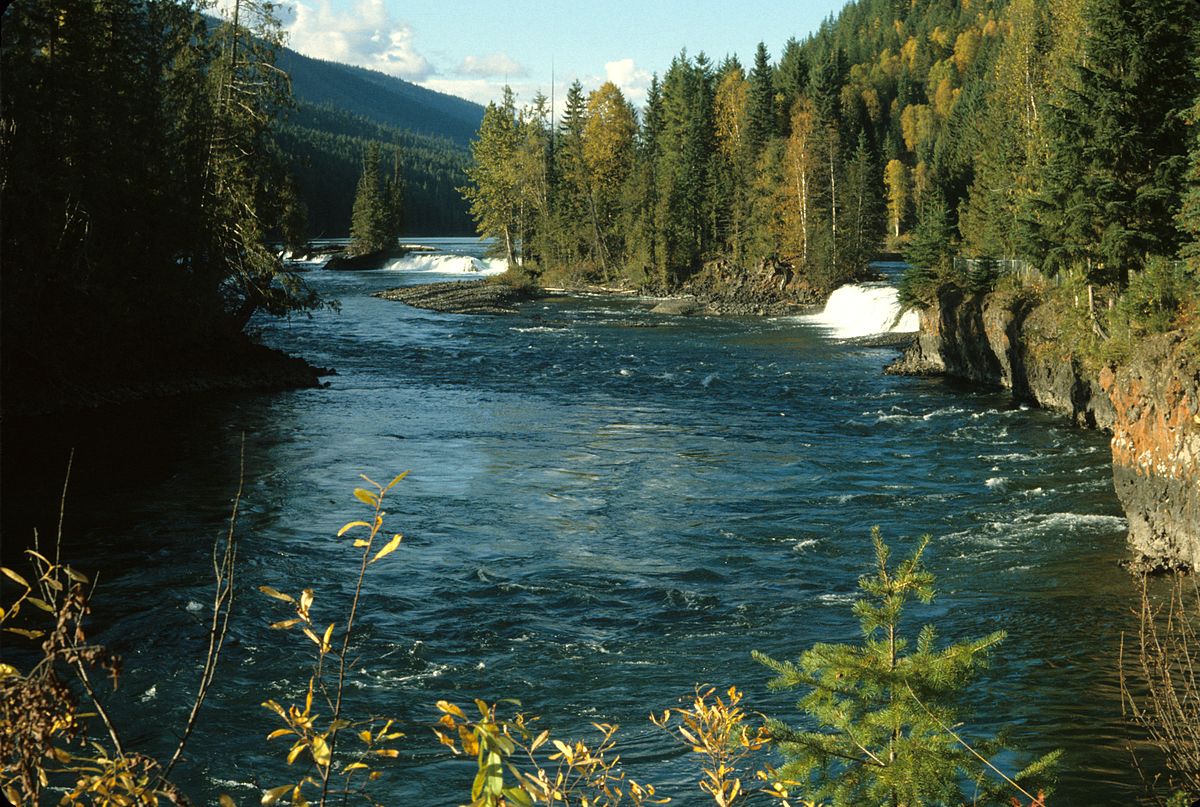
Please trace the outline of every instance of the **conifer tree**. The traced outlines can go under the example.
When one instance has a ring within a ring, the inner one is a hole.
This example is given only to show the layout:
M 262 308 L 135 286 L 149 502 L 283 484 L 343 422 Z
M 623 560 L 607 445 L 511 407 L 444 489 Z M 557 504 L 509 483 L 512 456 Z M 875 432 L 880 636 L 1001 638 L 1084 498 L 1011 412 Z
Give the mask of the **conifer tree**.
M 777 674 L 770 684 L 773 689 L 803 688 L 807 692 L 797 704 L 814 730 L 796 729 L 778 720 L 768 720 L 768 730 L 785 760 L 779 777 L 800 783 L 806 799 L 839 807 L 853 805 L 1008 804 L 1011 794 L 951 731 L 958 721 L 957 699 L 976 672 L 985 666 L 988 653 L 1006 636 L 1001 632 L 940 647 L 935 629 L 927 624 L 914 636 L 905 635 L 903 616 L 910 601 L 931 602 L 934 578 L 921 562 L 930 537 L 923 537 L 911 557 L 895 565 L 877 527 L 871 532 L 876 554 L 874 572 L 858 580 L 864 596 L 853 605 L 864 636 L 861 645 L 817 643 L 796 661 L 779 661 L 757 652 L 753 656 Z M 1027 792 L 1040 789 L 1060 754 L 1053 751 L 1011 778 Z M 993 756 L 1003 747 L 996 740 L 976 740 L 973 747 L 984 756 Z
M 350 253 L 357 255 L 379 252 L 395 244 L 389 207 L 391 193 L 385 194 L 381 186 L 380 167 L 380 148 L 378 143 L 371 142 L 364 156 L 363 169 L 357 186 L 351 218 L 351 238 Z
M 766 46 L 763 42 L 759 42 L 755 53 L 754 66 L 749 77 L 750 85 L 749 108 L 749 141 L 754 159 L 761 154 L 768 140 L 775 132 L 775 97 L 774 72 Z

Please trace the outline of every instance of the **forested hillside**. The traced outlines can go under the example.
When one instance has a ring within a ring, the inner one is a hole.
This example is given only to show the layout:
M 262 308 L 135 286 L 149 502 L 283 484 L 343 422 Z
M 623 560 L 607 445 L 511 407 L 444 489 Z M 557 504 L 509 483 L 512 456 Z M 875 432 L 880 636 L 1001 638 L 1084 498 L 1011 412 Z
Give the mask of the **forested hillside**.
M 510 259 L 534 271 L 569 271 L 581 276 L 675 285 L 715 258 L 729 258 L 743 265 L 778 260 L 826 289 L 854 277 L 884 245 L 907 250 L 917 267 L 905 289 L 918 302 L 940 284 L 953 281 L 954 255 L 1020 258 L 1051 273 L 1077 267 L 1097 282 L 1121 283 L 1153 254 L 1171 257 L 1196 236 L 1195 206 L 1187 220 L 1177 218 L 1187 182 L 1187 110 L 1197 99 L 1196 7 L 1192 0 L 1129 3 L 1107 0 L 860 0 L 803 41 L 789 40 L 775 61 L 762 45 L 748 62 L 681 53 L 655 82 L 639 115 L 612 84 L 588 94 L 574 87 L 566 115 L 552 132 L 542 98 L 519 110 L 509 99 L 488 108 L 477 148 L 471 199 L 481 230 L 509 247 Z
M 290 76 L 294 95 L 299 101 L 313 105 L 329 105 L 385 126 L 451 140 L 459 146 L 466 146 L 476 133 L 483 111 L 479 105 L 454 96 L 446 95 L 382 73 L 353 66 L 311 58 L 284 47 L 276 64 Z
M 296 179 L 297 191 L 307 210 L 307 230 L 310 237 L 339 237 L 348 234 L 356 184 L 362 171 L 364 155 L 370 143 L 382 144 L 389 166 L 394 154 L 399 155 L 404 183 L 403 232 L 423 235 L 470 234 L 473 230 L 467 206 L 458 190 L 467 181 L 465 172 L 471 158 L 467 148 L 448 139 L 411 132 L 378 123 L 329 104 L 319 106 L 302 101 L 287 116 L 278 137 Z

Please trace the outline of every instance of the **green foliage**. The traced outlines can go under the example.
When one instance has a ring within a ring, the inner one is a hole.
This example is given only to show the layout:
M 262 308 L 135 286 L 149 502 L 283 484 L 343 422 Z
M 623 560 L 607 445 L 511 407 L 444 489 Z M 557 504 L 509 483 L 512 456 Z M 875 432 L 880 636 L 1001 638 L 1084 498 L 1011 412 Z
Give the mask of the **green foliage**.
M 862 644 L 816 644 L 796 661 L 779 661 L 755 652 L 755 658 L 777 673 L 771 688 L 803 688 L 807 692 L 797 705 L 814 729 L 795 729 L 775 719 L 768 722 L 768 734 L 785 759 L 779 775 L 798 784 L 811 799 L 836 805 L 1007 803 L 1007 792 L 992 777 L 1003 774 L 986 761 L 983 769 L 969 746 L 952 729 L 958 722 L 956 701 L 1004 635 L 1003 631 L 939 648 L 935 629 L 928 624 L 913 636 L 906 636 L 901 621 L 911 600 L 927 603 L 933 599 L 933 576 L 921 562 L 930 537 L 923 538 L 911 556 L 895 565 L 877 527 L 872 534 L 876 556 L 874 572 L 859 579 L 864 596 L 853 605 L 863 633 Z M 1045 755 L 1003 784 L 1017 786 L 1025 793 L 1044 780 L 1059 754 Z M 1003 745 L 993 739 L 973 743 L 984 759 L 997 753 Z
M 377 143 L 372 142 L 368 146 L 356 192 L 351 217 L 351 233 L 350 253 L 357 255 L 383 251 L 395 246 L 403 220 L 403 184 L 400 172 L 400 162 L 398 154 L 393 157 L 393 172 L 385 181 L 381 174 L 380 150 Z
M 465 171 L 471 159 L 468 149 L 448 139 L 392 128 L 328 105 L 316 106 L 301 101 L 280 125 L 280 148 L 287 154 L 296 180 L 296 192 L 306 210 L 305 230 L 312 235 L 337 236 L 349 233 L 351 210 L 365 155 L 372 142 L 379 146 L 383 155 L 391 152 L 398 161 L 404 196 L 402 231 L 408 233 L 451 235 L 473 233 L 473 226 L 466 203 L 457 189 L 467 182 Z
M 1190 334 L 1194 351 L 1200 356 L 1200 340 L 1196 326 L 1200 319 L 1200 274 L 1181 262 L 1156 258 L 1149 261 L 1144 269 L 1130 275 L 1128 286 L 1118 298 L 1107 318 L 1108 338 L 1102 345 L 1102 357 L 1108 362 L 1120 362 L 1128 358 L 1141 340 L 1148 336 L 1178 329 Z
M 926 306 L 935 302 L 938 289 L 953 278 L 954 233 L 945 204 L 938 197 L 929 200 L 923 208 L 905 255 L 910 266 L 905 272 L 899 285 L 899 299 L 904 306 Z

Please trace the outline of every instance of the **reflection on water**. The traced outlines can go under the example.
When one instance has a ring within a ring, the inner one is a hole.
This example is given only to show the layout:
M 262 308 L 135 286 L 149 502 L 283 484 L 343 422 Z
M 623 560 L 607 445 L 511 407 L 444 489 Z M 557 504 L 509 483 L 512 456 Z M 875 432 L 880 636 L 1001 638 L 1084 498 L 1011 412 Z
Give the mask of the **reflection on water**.
M 869 528 L 876 523 L 898 545 L 929 531 L 940 597 L 917 614 L 954 638 L 1006 629 L 1010 636 L 968 697 L 975 716 L 967 733 L 1010 727 L 1030 752 L 1068 749 L 1058 803 L 1121 803 L 1136 785 L 1127 763 L 1114 668 L 1119 632 L 1128 627 L 1131 583 L 1119 567 L 1125 526 L 1111 488 L 1106 439 L 1039 412 L 1010 408 L 1003 396 L 952 388 L 940 381 L 884 377 L 887 350 L 832 344 L 803 322 L 652 317 L 636 301 L 590 298 L 537 301 L 513 317 L 465 317 L 424 312 L 367 296 L 369 290 L 431 278 L 429 274 L 314 272 L 307 275 L 324 292 L 342 299 L 342 312 L 261 325 L 267 341 L 339 371 L 326 390 L 199 399 L 5 433 L 5 556 L 36 519 L 51 527 L 68 446 L 78 447 L 67 520 L 70 557 L 102 574 L 95 619 L 99 637 L 125 653 L 127 675 L 114 701 L 135 746 L 161 753 L 172 741 L 162 726 L 181 723 L 202 652 L 212 539 L 223 530 L 245 434 L 246 473 L 238 611 L 230 649 L 183 777 L 201 801 L 221 789 L 246 802 L 253 787 L 287 782 L 282 750 L 262 740 L 274 725 L 260 701 L 298 697 L 307 680 L 305 643 L 265 627 L 276 611 L 253 588 L 316 589 L 315 620 L 333 621 L 351 590 L 356 561 L 333 532 L 362 508 L 350 495 L 361 471 L 380 478 L 411 467 L 389 510 L 389 523 L 407 536 L 399 552 L 372 568 L 362 621 L 361 665 L 349 680 L 352 712 L 393 714 L 407 722 L 401 773 L 388 778 L 382 792 L 387 803 L 458 804 L 471 785 L 470 765 L 444 760 L 427 729 L 438 698 L 515 697 L 567 735 L 603 718 L 625 725 L 624 759 L 638 778 L 656 782 L 689 803 L 688 766 L 644 717 L 704 682 L 741 685 L 755 709 L 792 715 L 794 695 L 769 692 L 749 650 L 793 657 L 815 641 L 855 640 L 854 583 L 869 562 Z

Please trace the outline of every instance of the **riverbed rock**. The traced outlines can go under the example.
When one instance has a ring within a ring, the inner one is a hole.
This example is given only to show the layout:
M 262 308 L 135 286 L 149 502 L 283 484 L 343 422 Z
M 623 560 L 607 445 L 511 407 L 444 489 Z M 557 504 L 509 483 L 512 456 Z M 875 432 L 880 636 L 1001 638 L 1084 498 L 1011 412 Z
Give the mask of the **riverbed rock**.
M 1129 523 L 1128 541 L 1138 568 L 1200 568 L 1200 363 L 1186 347 L 1182 333 L 1162 335 L 1144 341 L 1122 366 L 1096 369 L 1080 361 L 1059 329 L 1055 311 L 1020 293 L 971 294 L 955 289 L 942 289 L 935 303 L 921 311 L 921 329 L 916 341 L 886 372 L 897 374 L 943 375 L 1010 390 L 1015 399 L 1070 416 L 1078 425 L 1112 433 L 1113 484 Z
M 344 252 L 336 254 L 325 264 L 324 268 L 329 270 L 348 271 L 362 271 L 383 269 L 392 261 L 403 257 L 411 251 L 408 247 L 398 246 L 373 252 L 355 255 Z
M 515 313 L 517 304 L 543 296 L 544 292 L 530 285 L 516 285 L 484 279 L 468 281 L 452 281 L 408 286 L 377 292 L 372 296 L 404 303 L 414 307 L 446 313 L 503 315 Z
M 671 298 L 663 300 L 656 305 L 651 309 L 651 313 L 673 315 L 686 316 L 694 314 L 701 310 L 701 306 L 695 298 L 687 297 Z

